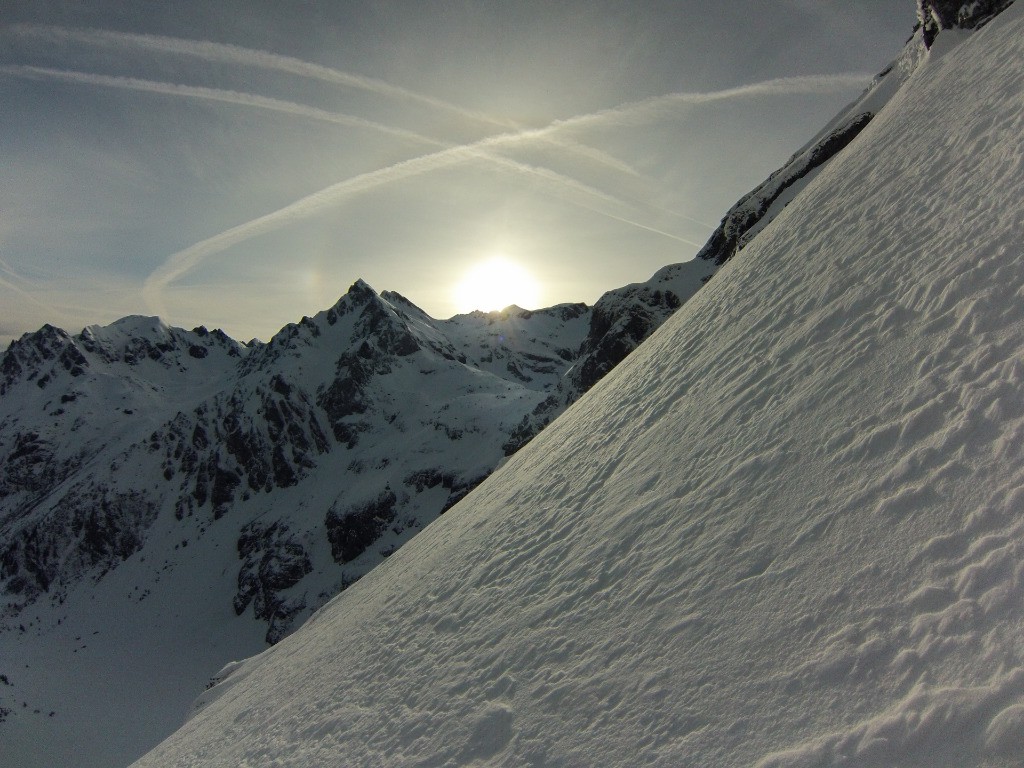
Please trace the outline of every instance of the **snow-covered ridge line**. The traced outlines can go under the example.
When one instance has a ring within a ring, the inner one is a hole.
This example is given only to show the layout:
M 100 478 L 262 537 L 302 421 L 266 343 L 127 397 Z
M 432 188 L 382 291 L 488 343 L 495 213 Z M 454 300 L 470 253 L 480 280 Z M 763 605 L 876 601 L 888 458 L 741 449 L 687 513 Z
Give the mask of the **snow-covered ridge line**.
M 320 605 L 388 557 L 425 525 L 454 505 L 586 388 L 566 373 L 599 358 L 607 371 L 699 287 L 707 266 L 680 265 L 662 270 L 650 281 L 609 292 L 594 309 L 578 303 L 531 311 L 515 308 L 436 321 L 396 292 L 377 293 L 361 280 L 332 307 L 285 327 L 267 343 L 240 344 L 218 331 L 175 329 L 152 317 L 130 317 L 72 335 L 50 325 L 12 342 L 0 360 L 0 660 L 45 652 L 49 662 L 30 665 L 0 690 L 0 710 L 9 710 L 11 723 L 0 723 L 0 751 L 11 752 L 5 735 L 22 727 L 41 728 L 35 742 L 61 743 L 57 736 L 109 716 L 110 751 L 94 755 L 96 765 L 110 764 L 115 754 L 137 755 L 178 724 L 175 706 L 133 706 L 138 725 L 126 729 L 117 708 L 135 668 L 125 668 L 109 643 L 109 660 L 84 664 L 63 654 L 69 638 L 107 634 L 120 621 L 143 623 L 126 634 L 139 637 L 134 653 L 156 646 L 167 632 L 206 635 L 212 611 L 226 643 L 172 654 L 147 689 L 158 698 L 176 697 L 178 712 L 224 661 L 281 639 Z M 57 713 L 39 725 L 11 704 L 42 698 L 30 711 Z M 95 713 L 75 721 L 72 701 L 92 701 Z M 95 608 L 108 619 L 93 624 L 94 609 L 74 620 L 75 606 Z M 64 756 L 23 755 L 44 765 L 68 761 Z M 59 694 L 44 669 L 63 668 Z M 618 358 L 598 348 L 618 348 Z
M 901 55 L 877 77 L 865 93 L 832 121 L 820 135 L 762 183 L 741 198 L 727 213 L 697 257 L 720 266 L 730 259 L 773 219 L 792 198 L 793 194 L 785 195 L 787 191 L 818 172 L 853 140 L 912 74 L 943 29 L 975 30 L 983 26 L 1012 4 L 1014 0 L 918 0 L 918 25 Z

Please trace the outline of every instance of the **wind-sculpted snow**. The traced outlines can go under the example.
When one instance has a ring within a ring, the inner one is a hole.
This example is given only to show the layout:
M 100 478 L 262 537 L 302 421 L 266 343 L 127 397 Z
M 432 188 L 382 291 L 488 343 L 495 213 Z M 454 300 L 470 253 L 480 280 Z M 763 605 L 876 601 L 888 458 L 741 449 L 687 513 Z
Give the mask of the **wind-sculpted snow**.
M 942 56 L 929 56 L 846 150 L 827 164 L 790 205 L 642 346 L 465 499 L 276 647 L 229 670 L 197 703 L 193 718 L 138 766 L 276 765 L 843 766 L 1014 766 L 1024 763 L 1024 257 L 1024 13 L 1015 5 Z

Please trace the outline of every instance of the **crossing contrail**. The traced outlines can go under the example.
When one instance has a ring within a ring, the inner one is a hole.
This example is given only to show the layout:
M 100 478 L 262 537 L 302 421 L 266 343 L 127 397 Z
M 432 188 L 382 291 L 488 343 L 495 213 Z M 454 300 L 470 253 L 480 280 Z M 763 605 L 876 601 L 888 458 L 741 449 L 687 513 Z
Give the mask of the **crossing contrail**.
M 58 41 L 68 41 L 108 48 L 130 48 L 197 58 L 207 62 L 233 64 L 289 74 L 377 94 L 398 100 L 417 103 L 480 123 L 508 127 L 491 116 L 373 78 L 346 72 L 292 57 L 230 44 L 202 41 L 155 35 L 31 24 L 15 24 L 7 30 L 16 36 Z
M 142 291 L 143 299 L 155 314 L 167 316 L 161 294 L 170 283 L 193 269 L 207 258 L 253 238 L 275 231 L 285 225 L 306 219 L 375 188 L 443 168 L 482 158 L 501 167 L 554 182 L 562 189 L 568 188 L 581 194 L 621 206 L 625 203 L 607 194 L 550 170 L 527 165 L 511 159 L 488 153 L 489 145 L 499 144 L 496 138 L 471 144 L 453 147 L 400 162 L 378 170 L 357 175 L 302 198 L 282 208 L 231 228 L 171 255 L 145 280 Z
M 171 96 L 214 101 L 268 110 L 299 117 L 372 130 L 437 147 L 459 150 L 460 159 L 479 160 L 516 172 L 545 180 L 567 189 L 622 207 L 629 207 L 628 203 L 549 169 L 516 161 L 491 152 L 483 147 L 454 147 L 412 132 L 350 116 L 294 103 L 247 93 L 124 77 L 29 66 L 0 67 L 0 74 L 51 79 L 96 86 L 154 93 Z M 391 174 L 381 175 L 370 173 L 352 180 L 356 184 L 335 191 L 344 197 L 375 186 L 382 180 L 389 181 Z M 271 221 L 284 220 L 294 212 L 290 205 L 283 220 L 263 217 L 251 223 L 253 228 L 229 230 L 230 238 L 207 243 L 231 243 L 245 231 L 251 232 L 250 236 L 257 236 Z M 143 289 L 147 302 L 155 306 L 159 305 L 151 290 Z M 314 201 L 306 200 L 309 211 L 313 212 Z M 413 173 L 424 172 L 413 167 Z
M 64 70 L 32 66 L 19 65 L 0 67 L 0 74 L 19 77 L 47 79 L 103 87 L 145 92 L 225 103 L 262 109 L 310 119 L 379 132 L 407 141 L 439 147 L 446 146 L 443 142 L 428 138 L 414 132 L 341 113 L 337 113 L 287 101 L 236 91 L 162 82 L 122 76 L 112 76 L 69 70 Z
M 0 66 L 0 73 L 16 76 L 44 78 L 90 85 L 227 103 L 284 113 L 292 116 L 376 131 L 443 149 L 460 148 L 416 133 L 352 116 L 328 111 L 295 103 L 242 92 L 161 82 L 120 76 L 111 76 L 30 66 Z M 481 148 L 466 153 L 466 159 L 476 159 L 515 171 L 554 182 L 568 188 L 623 205 L 628 204 L 565 175 L 546 168 L 518 162 Z
M 161 293 L 171 282 L 193 269 L 207 258 L 247 240 L 274 231 L 287 224 L 310 217 L 372 189 L 470 160 L 494 149 L 512 147 L 537 141 L 562 131 L 650 118 L 673 106 L 692 105 L 756 96 L 831 92 L 870 82 L 870 76 L 859 74 L 839 74 L 775 79 L 715 92 L 701 93 L 673 93 L 551 123 L 546 127 L 505 133 L 402 161 L 378 170 L 361 174 L 339 182 L 281 208 L 231 228 L 171 255 L 144 281 L 143 298 L 158 315 L 163 307 Z M 655 232 L 661 232 L 620 217 L 610 216 Z
M 66 41 L 101 47 L 142 50 L 196 58 L 209 63 L 225 63 L 283 73 L 359 90 L 453 114 L 467 121 L 507 130 L 520 130 L 524 127 L 509 120 L 501 119 L 376 79 L 350 73 L 292 57 L 235 45 L 145 34 L 27 24 L 15 24 L 6 31 L 18 37 L 30 37 L 51 41 Z M 547 140 L 557 147 L 631 176 L 639 176 L 633 167 L 602 151 L 564 139 L 552 137 Z

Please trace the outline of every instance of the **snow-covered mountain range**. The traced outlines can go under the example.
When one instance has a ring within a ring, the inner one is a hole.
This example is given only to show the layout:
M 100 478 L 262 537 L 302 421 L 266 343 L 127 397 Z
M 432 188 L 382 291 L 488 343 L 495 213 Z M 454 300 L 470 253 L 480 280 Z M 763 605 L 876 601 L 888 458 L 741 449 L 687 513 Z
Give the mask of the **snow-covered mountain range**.
M 1015 766 L 1024 763 L 1024 264 L 1024 6 L 1013 4 L 973 32 L 943 29 L 924 51 L 925 27 L 912 40 L 914 67 L 855 138 L 646 342 L 460 503 L 278 645 L 227 669 L 181 729 L 137 764 L 141 766 L 245 765 L 844 766 Z
M 200 635 L 207 620 L 199 593 L 239 639 L 246 654 L 260 650 L 252 641 L 254 618 L 263 642 L 275 643 L 339 591 L 350 585 L 463 497 L 649 335 L 711 276 L 714 265 L 702 261 L 665 267 L 649 281 L 608 292 L 594 308 L 577 303 L 528 312 L 517 307 L 436 321 L 399 294 L 376 291 L 360 280 L 331 308 L 283 329 L 267 343 L 240 343 L 217 331 L 170 328 L 157 318 L 131 317 L 73 335 L 49 325 L 12 343 L 0 359 L 0 593 L 3 604 L 1 642 L 35 651 L 83 634 L 66 611 L 85 600 L 95 603 L 97 585 L 118 581 L 129 585 L 118 611 L 131 626 L 138 601 L 148 600 Z M 0 669 L 11 684 L 0 689 L 3 735 L 44 714 L 41 733 L 73 721 L 64 702 L 90 692 L 77 660 L 67 665 L 62 684 L 78 694 L 49 693 L 47 681 Z M 178 653 L 194 691 L 142 729 L 151 740 L 174 727 L 189 698 L 228 658 L 190 665 L 196 654 L 186 645 Z M 198 551 L 218 575 L 198 579 L 192 564 Z M 122 660 L 110 656 L 94 663 L 116 679 Z M 155 640 L 136 633 L 135 654 L 148 654 Z M 91 701 L 94 711 L 110 711 L 109 702 Z M 167 597 L 153 597 L 159 582 Z
M 1019 158 L 1019 105 L 1021 14 L 1007 2 L 921 2 L 921 26 L 893 66 L 777 173 L 738 202 L 694 262 L 666 267 L 648 281 L 608 292 L 598 303 L 431 319 L 404 297 L 357 283 L 332 308 L 285 328 L 265 345 L 135 317 L 73 335 L 49 326 L 15 341 L 0 359 L 0 751 L 20 765 L 124 764 L 176 727 L 189 701 L 223 664 L 281 641 L 271 652 L 224 670 L 187 727 L 147 760 L 153 765 L 320 764 L 638 764 L 809 764 L 849 749 L 850 731 L 887 712 L 900 721 L 971 699 L 993 718 L 956 714 L 969 728 L 996 729 L 953 753 L 991 765 L 1016 764 L 1015 722 L 1016 656 L 993 639 L 1003 665 L 988 677 L 960 658 L 992 634 L 1009 634 L 1007 599 L 991 612 L 968 575 L 1000 552 L 991 583 L 1009 593 L 1020 586 L 1005 515 L 1013 507 L 1014 393 L 986 399 L 987 387 L 1014 388 L 1020 326 L 980 265 L 992 267 L 1005 294 L 1022 285 L 1007 254 L 1022 180 L 994 162 Z M 887 731 L 875 765 L 935 758 Z M 992 487 L 991 510 L 964 490 L 974 482 Z M 594 386 L 672 316 L 668 326 L 606 380 Z M 345 593 L 293 636 L 288 634 L 340 590 Z M 755 626 L 765 633 L 765 656 L 754 664 Z M 784 648 L 804 642 L 804 669 Z M 954 364 L 951 349 L 979 348 Z
M 535 411 L 550 419 L 592 385 L 696 291 L 712 270 L 705 262 L 668 267 L 648 282 L 608 293 L 595 308 L 570 304 L 530 312 L 515 307 L 436 321 L 397 293 L 378 293 L 359 280 L 334 307 L 285 328 L 267 343 L 237 343 L 218 331 L 170 329 L 157 318 L 128 317 L 106 327 L 88 327 L 75 337 L 50 325 L 13 343 L 0 360 L 0 454 L 5 470 L 0 482 L 3 505 L 0 568 L 7 616 L 17 616 L 40 598 L 58 599 L 83 578 L 98 578 L 147 546 L 147 530 L 164 519 L 188 540 L 227 516 L 238 535 L 239 572 L 233 606 L 240 615 L 252 604 L 256 618 L 268 622 L 267 641 L 279 640 L 296 620 L 356 579 L 471 490 L 539 429 Z M 299 487 L 303 502 L 280 504 L 278 491 Z

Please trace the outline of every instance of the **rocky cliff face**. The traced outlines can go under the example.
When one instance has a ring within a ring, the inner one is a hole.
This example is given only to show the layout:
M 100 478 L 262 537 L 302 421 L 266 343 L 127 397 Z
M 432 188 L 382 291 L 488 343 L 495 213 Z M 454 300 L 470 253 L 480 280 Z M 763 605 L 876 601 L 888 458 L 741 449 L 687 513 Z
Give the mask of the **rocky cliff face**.
M 1013 0 L 918 0 L 918 17 L 926 47 L 930 47 L 941 30 L 958 28 L 963 29 L 975 29 L 983 24 L 1012 4 Z
M 772 208 L 778 202 L 789 202 L 782 198 L 788 190 L 795 190 L 796 185 L 823 166 L 849 144 L 870 121 L 873 116 L 872 111 L 861 111 L 847 117 L 836 127 L 790 160 L 785 166 L 774 173 L 764 182 L 739 200 L 728 212 L 707 243 L 698 254 L 698 258 L 720 266 L 733 257 L 778 212 Z

